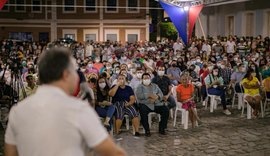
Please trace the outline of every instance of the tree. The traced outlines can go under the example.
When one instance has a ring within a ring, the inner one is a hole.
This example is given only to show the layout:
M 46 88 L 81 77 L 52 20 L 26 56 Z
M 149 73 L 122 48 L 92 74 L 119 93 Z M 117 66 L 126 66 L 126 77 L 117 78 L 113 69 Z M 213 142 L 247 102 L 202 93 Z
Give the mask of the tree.
M 160 24 L 161 30 L 161 37 L 164 37 L 169 39 L 170 40 L 176 40 L 178 37 L 178 33 L 175 27 L 172 22 L 163 22 Z

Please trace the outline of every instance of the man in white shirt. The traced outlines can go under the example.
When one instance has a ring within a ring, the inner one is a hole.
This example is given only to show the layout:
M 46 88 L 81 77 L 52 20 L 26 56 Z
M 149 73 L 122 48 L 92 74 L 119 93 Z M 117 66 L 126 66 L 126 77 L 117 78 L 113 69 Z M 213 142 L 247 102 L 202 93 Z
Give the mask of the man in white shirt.
M 184 47 L 183 45 L 179 40 L 178 38 L 177 42 L 175 42 L 173 46 L 174 52 L 175 55 L 176 53 L 177 49 L 178 50 L 182 51 Z
M 204 41 L 202 48 L 202 52 L 207 52 L 205 53 L 209 56 L 211 53 L 211 49 L 212 49 L 208 42 L 209 41 Z
M 94 47 L 89 43 L 87 43 L 86 47 L 85 50 L 86 48 L 85 53 L 85 58 L 91 57 L 93 53 Z
M 100 122 L 100 121 L 94 110 L 85 102 L 71 96 L 76 91 L 79 79 L 75 67 L 75 61 L 72 57 L 70 51 L 66 49 L 51 49 L 43 53 L 38 65 L 39 71 L 39 80 L 41 85 L 33 96 L 27 98 L 12 108 L 9 115 L 9 121 L 5 136 L 5 156 L 16 156 L 20 155 L 25 156 L 82 156 L 86 155 L 86 147 L 93 148 L 98 155 L 107 156 L 114 156 L 125 155 L 124 151 L 115 145 Z
M 226 45 L 226 49 L 228 54 L 232 54 L 235 53 L 236 47 L 236 45 L 232 38 L 231 37 L 229 41 L 227 41 Z

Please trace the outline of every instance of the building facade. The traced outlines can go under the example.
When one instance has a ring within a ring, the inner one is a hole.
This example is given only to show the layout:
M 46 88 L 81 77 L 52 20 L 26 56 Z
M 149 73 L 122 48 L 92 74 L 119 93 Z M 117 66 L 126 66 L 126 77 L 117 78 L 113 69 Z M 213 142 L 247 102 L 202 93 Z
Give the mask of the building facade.
M 270 36 L 270 0 L 229 0 L 231 1 L 225 0 L 205 0 L 205 6 L 202 11 L 200 15 L 201 27 L 198 19 L 197 21 L 195 33 L 198 37 L 203 36 L 203 30 L 206 37 L 207 36 L 219 36 L 217 35 L 226 36 L 230 35 L 247 36 L 254 36 L 261 35 L 264 37 Z M 203 29 L 202 32 L 201 25 Z
M 149 0 L 8 0 L 8 2 L 0 12 L 0 39 L 8 38 L 22 40 L 45 41 L 43 40 L 53 41 L 59 38 L 70 38 L 80 42 L 91 40 L 100 42 L 109 40 L 112 41 L 132 42 L 142 40 L 149 40 L 149 26 L 150 22 L 149 17 L 149 12 L 148 8 L 149 4 Z M 143 9 L 136 8 L 141 6 Z

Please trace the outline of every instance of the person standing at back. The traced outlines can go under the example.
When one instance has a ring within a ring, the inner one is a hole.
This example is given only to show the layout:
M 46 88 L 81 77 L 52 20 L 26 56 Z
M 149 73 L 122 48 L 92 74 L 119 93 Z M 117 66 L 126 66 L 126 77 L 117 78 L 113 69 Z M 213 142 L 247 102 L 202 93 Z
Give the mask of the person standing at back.
M 41 85 L 33 96 L 27 98 L 11 109 L 9 116 L 9 121 L 5 136 L 5 156 L 15 156 L 19 155 L 28 156 L 82 156 L 86 155 L 86 147 L 93 148 L 98 155 L 107 156 L 114 156 L 125 155 L 124 151 L 115 145 L 103 127 L 95 111 L 86 103 L 72 96 L 78 85 L 78 75 L 75 66 L 75 62 L 69 50 L 60 48 L 56 49 L 51 49 L 45 52 L 40 59 L 38 64 L 39 72 L 39 80 Z

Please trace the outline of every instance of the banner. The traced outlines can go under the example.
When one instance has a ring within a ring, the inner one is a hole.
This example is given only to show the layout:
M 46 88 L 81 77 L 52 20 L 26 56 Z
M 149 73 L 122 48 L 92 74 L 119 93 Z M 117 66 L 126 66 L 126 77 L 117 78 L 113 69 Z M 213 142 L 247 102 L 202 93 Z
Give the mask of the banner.
M 190 40 L 192 35 L 193 29 L 195 25 L 197 18 L 199 15 L 203 7 L 203 5 L 198 5 L 200 6 L 194 6 L 189 9 L 189 30 L 188 37 L 188 41 Z
M 7 1 L 8 0 L 0 0 L 0 10 L 2 10 L 2 9 Z
M 174 25 L 178 31 L 179 35 L 182 39 L 185 45 L 187 45 L 188 41 L 187 31 L 188 15 L 188 11 L 185 11 L 183 8 L 174 6 L 160 1 L 160 3 L 163 8 L 169 16 Z

